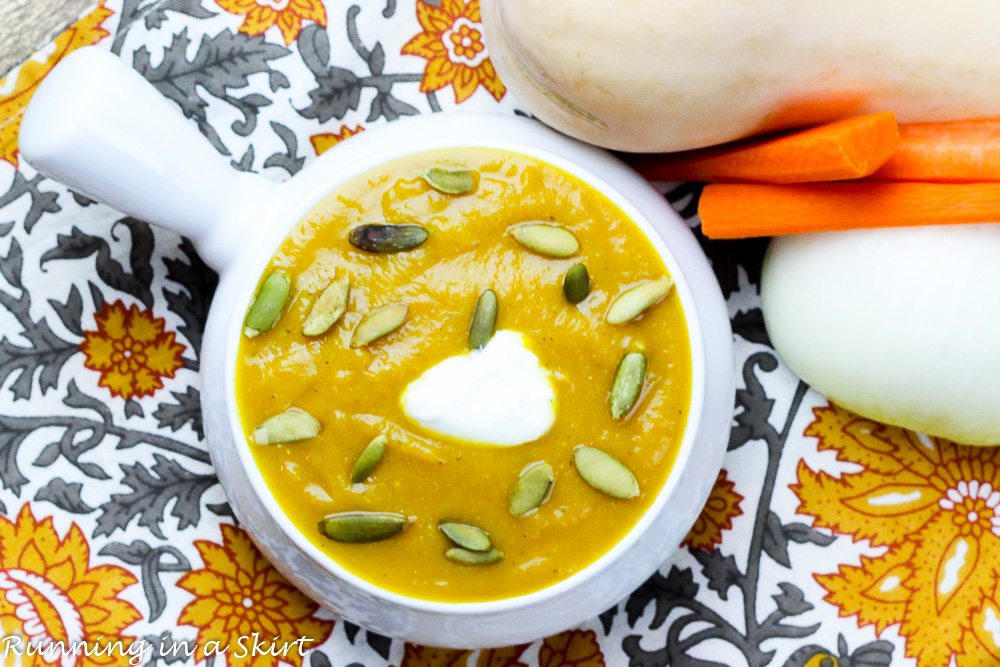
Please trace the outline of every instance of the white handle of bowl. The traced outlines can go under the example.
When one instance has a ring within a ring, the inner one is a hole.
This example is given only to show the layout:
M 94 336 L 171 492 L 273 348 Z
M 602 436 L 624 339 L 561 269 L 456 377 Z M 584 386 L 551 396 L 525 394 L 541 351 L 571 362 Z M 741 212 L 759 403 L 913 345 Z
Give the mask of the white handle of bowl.
M 47 76 L 35 94 L 25 114 L 20 131 L 19 144 L 22 157 L 38 171 L 83 194 L 134 217 L 167 227 L 192 239 L 205 262 L 220 271 L 234 258 L 249 233 L 248 224 L 263 218 L 276 199 L 275 184 L 263 178 L 232 169 L 175 107 L 138 73 L 114 55 L 97 47 L 84 47 L 70 54 Z

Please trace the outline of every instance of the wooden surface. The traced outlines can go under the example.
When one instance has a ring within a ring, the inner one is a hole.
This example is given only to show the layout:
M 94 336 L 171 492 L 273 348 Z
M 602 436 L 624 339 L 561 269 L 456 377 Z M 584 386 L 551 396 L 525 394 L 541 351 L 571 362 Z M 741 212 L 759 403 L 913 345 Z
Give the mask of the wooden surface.
M 47 42 L 81 14 L 95 0 L 0 0 L 0 75 L 4 74 Z

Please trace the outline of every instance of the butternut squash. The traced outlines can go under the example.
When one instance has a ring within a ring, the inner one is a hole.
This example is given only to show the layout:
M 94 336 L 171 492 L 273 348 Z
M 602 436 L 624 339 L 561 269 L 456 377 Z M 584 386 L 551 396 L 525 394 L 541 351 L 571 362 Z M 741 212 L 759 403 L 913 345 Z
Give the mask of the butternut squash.
M 482 16 L 492 59 L 504 82 L 531 113 L 555 128 L 579 139 L 612 149 L 639 152 L 669 152 L 704 147 L 771 130 L 821 122 L 872 111 L 893 110 L 902 123 L 1000 116 L 1000 3 L 995 0 L 698 0 L 575 0 L 571 3 L 533 0 L 482 0 Z

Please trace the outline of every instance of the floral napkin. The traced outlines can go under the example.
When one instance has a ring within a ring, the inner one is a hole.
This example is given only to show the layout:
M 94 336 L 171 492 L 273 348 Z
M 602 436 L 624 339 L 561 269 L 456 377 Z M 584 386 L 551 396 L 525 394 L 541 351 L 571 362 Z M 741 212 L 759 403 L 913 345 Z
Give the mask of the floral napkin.
M 119 640 L 130 650 L 87 655 L 22 655 L 20 665 L 206 664 L 342 666 L 431 665 L 838 666 L 976 667 L 1000 664 L 1000 449 L 973 449 L 875 424 L 827 404 L 782 366 L 764 332 L 758 296 L 762 242 L 704 242 L 729 305 L 740 380 L 727 462 L 706 509 L 677 554 L 631 596 L 582 627 L 523 646 L 474 652 L 416 647 L 334 619 L 284 581 L 235 523 L 206 454 L 199 408 L 199 351 L 204 319 L 216 280 L 185 239 L 110 210 L 39 176 L 17 156 L 17 134 L 22 112 L 40 80 L 69 51 L 91 43 L 114 52 L 140 72 L 238 169 L 284 180 L 341 140 L 401 116 L 464 109 L 522 112 L 495 72 L 483 40 L 478 0 L 105 0 L 0 83 L 0 506 L 0 651 L 4 665 L 17 664 L 18 642 Z M 666 187 L 665 196 L 695 229 L 698 187 Z M 276 657 L 254 642 L 290 641 L 311 637 Z

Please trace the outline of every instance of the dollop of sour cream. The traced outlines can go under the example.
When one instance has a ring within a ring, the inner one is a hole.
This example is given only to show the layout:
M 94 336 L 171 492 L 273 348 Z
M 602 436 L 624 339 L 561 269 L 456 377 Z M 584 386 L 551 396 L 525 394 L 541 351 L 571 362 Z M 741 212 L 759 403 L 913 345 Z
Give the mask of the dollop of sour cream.
M 549 375 L 535 354 L 526 346 L 523 334 L 509 330 L 501 330 L 481 349 L 447 358 L 427 370 L 408 385 L 401 395 L 401 405 L 404 412 L 414 422 L 439 435 L 479 444 L 502 446 L 516 446 L 536 440 L 549 431 L 555 421 L 556 397 Z

